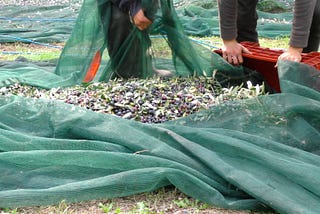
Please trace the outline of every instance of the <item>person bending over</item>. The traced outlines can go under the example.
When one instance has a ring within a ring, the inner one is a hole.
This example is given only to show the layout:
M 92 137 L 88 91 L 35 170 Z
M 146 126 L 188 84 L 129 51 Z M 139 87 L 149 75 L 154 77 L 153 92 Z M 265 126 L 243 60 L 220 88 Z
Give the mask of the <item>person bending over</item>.
M 151 41 L 148 35 L 143 41 L 138 38 L 133 38 L 133 40 L 125 55 L 119 56 L 119 50 L 128 47 L 124 47 L 125 42 L 128 42 L 128 38 L 133 31 L 137 28 L 141 31 L 146 31 L 153 22 L 153 12 L 147 11 L 142 7 L 141 0 L 111 0 L 112 4 L 111 9 L 111 17 L 108 32 L 108 45 L 107 47 L 111 61 L 111 65 L 114 70 L 115 77 L 126 78 L 139 78 L 143 77 L 143 68 L 145 68 L 142 64 L 145 62 L 151 62 L 151 55 L 147 52 L 151 45 Z M 160 70 L 156 69 L 151 65 L 150 69 L 152 69 L 155 74 L 161 76 L 168 76 L 172 73 L 166 70 Z M 150 0 L 150 4 L 154 4 L 150 7 L 154 9 L 159 7 L 157 0 Z M 145 53 L 144 56 L 150 60 L 146 60 L 140 59 L 141 53 Z

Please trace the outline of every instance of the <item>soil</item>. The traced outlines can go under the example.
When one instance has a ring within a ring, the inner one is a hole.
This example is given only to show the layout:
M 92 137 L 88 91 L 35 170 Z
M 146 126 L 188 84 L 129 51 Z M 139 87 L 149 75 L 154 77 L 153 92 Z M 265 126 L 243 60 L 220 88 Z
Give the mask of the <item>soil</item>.
M 18 213 L 47 214 L 59 213 L 70 214 L 82 214 L 86 213 L 95 214 L 99 214 L 108 213 L 113 214 L 117 213 L 146 214 L 203 214 L 253 214 L 256 212 L 249 211 L 229 210 L 211 206 L 208 205 L 191 198 L 185 195 L 175 188 L 168 187 L 155 192 L 138 194 L 132 196 L 106 200 L 98 200 L 69 204 L 63 202 L 54 206 L 32 207 L 20 208 L 16 210 Z M 104 207 L 109 207 L 112 203 L 112 208 L 109 210 L 101 208 Z

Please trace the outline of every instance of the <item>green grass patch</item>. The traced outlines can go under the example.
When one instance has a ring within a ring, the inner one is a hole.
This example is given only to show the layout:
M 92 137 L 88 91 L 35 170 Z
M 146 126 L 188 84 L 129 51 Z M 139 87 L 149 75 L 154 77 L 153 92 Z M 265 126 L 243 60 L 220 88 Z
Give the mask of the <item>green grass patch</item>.
M 30 61 L 45 61 L 59 58 L 62 49 L 32 44 L 16 43 L 0 43 L 0 60 L 14 61 L 18 58 L 24 58 Z M 164 38 L 154 37 L 156 38 L 152 38 L 152 45 L 153 55 L 156 57 L 167 57 L 171 56 L 171 50 Z M 260 38 L 260 46 L 263 47 L 269 48 L 284 49 L 288 47 L 289 37 L 280 37 L 276 38 Z M 191 37 L 192 41 L 199 44 L 203 44 L 206 48 L 216 49 L 221 48 L 222 44 L 221 38 L 215 36 L 213 37 L 201 37 L 203 38 L 195 37 Z M 59 44 L 59 46 L 63 47 L 63 44 Z M 52 45 L 55 46 L 55 44 Z

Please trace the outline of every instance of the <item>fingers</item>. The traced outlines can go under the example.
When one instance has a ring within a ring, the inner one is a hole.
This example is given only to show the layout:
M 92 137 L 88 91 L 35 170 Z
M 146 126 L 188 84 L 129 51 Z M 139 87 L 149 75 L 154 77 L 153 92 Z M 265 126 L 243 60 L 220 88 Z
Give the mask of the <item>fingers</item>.
M 302 48 L 292 47 L 290 46 L 287 50 L 287 51 L 283 53 L 278 57 L 278 61 L 280 60 L 287 60 L 296 62 L 300 62 L 302 59 L 302 58 L 301 54 L 303 49 Z M 278 66 L 278 62 L 277 62 L 276 66 Z
M 300 52 L 294 51 L 290 51 L 290 50 L 288 51 L 283 53 L 279 56 L 276 64 L 275 67 L 279 66 L 278 65 L 279 60 L 287 60 L 296 62 L 300 62 L 302 59 Z
M 243 63 L 243 59 L 242 55 L 228 55 L 226 54 L 222 57 L 231 64 L 235 65 L 239 65 Z
M 287 55 L 280 55 L 278 58 L 278 60 L 288 60 L 298 62 L 302 61 L 301 60 L 300 54 L 299 56 L 291 55 L 285 54 Z
M 224 44 L 222 48 L 222 56 L 225 60 L 231 64 L 235 65 L 239 65 L 243 63 L 243 58 L 242 53 L 246 53 L 251 54 L 251 52 L 246 48 L 234 40 L 230 41 L 224 41 Z
M 246 48 L 243 46 L 242 47 L 242 51 L 243 53 L 252 54 L 252 52 L 251 52 Z
M 133 21 L 136 26 L 139 30 L 144 30 L 148 28 L 152 23 L 152 21 L 147 18 L 144 14 L 143 10 L 141 8 L 133 18 Z

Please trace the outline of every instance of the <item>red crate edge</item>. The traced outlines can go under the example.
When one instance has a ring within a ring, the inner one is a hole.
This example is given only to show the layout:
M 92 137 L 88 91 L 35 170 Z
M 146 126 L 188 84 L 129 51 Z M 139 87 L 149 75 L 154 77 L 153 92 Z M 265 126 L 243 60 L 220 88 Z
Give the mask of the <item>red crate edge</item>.
M 258 72 L 262 74 L 262 75 L 270 86 L 278 92 L 280 92 L 280 85 L 279 81 L 277 68 L 275 66 L 277 62 L 278 58 L 284 51 L 282 50 L 266 48 L 260 47 L 259 43 L 249 42 L 241 42 L 241 44 L 249 50 L 253 54 L 243 54 L 243 66 L 247 67 Z M 301 63 L 304 63 L 314 67 L 320 71 L 320 52 L 311 52 L 302 54 L 302 59 Z M 222 55 L 222 50 L 215 50 L 214 52 Z

